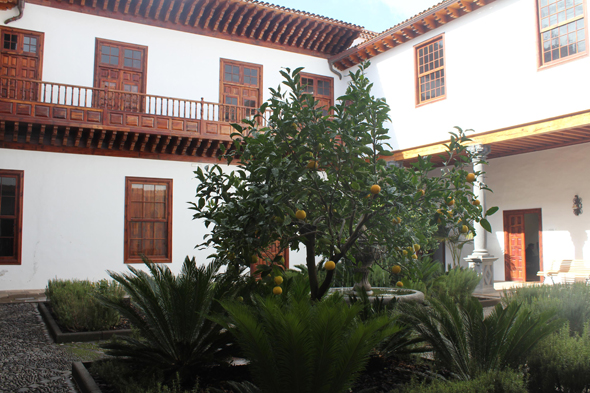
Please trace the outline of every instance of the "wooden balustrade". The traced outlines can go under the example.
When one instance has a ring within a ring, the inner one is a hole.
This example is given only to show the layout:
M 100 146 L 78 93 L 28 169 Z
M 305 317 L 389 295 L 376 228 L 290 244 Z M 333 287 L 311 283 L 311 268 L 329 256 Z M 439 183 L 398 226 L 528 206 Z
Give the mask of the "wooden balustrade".
M 251 119 L 259 112 L 257 108 L 228 105 L 200 100 L 183 99 L 100 88 L 71 85 L 18 78 L 0 77 L 0 101 L 5 101 L 0 107 L 0 113 L 53 118 L 59 120 L 84 121 L 124 127 L 141 127 L 213 134 L 230 135 L 229 123 L 238 123 L 245 119 Z M 6 106 L 6 101 L 14 101 L 30 103 L 15 108 Z M 263 127 L 268 123 L 268 112 L 257 120 Z

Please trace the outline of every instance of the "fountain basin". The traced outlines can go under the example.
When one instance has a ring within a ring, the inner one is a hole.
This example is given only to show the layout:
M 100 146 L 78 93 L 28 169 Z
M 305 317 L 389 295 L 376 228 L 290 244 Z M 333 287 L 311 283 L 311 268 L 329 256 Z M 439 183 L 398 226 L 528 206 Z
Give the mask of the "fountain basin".
M 424 293 L 416 290 L 399 288 L 379 287 L 373 287 L 371 293 L 369 293 L 369 299 L 372 301 L 378 298 L 383 298 L 383 302 L 386 304 L 395 298 L 399 302 L 417 301 L 422 302 L 424 299 Z M 349 301 L 349 297 L 346 295 L 357 295 L 357 292 L 351 287 L 338 287 L 329 289 L 329 293 L 340 292 L 343 294 L 347 302 Z

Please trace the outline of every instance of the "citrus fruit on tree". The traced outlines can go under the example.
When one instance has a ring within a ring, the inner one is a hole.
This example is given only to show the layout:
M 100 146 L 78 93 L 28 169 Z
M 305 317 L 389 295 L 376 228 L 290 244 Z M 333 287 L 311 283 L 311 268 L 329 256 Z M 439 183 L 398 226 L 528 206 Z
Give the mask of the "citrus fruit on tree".
M 403 250 L 402 252 L 404 256 L 408 255 L 408 251 L 407 250 Z
M 421 245 L 416 244 L 415 243 L 413 247 L 416 252 L 419 251 L 421 247 L 419 246 Z
M 297 210 L 295 214 L 295 217 L 300 220 L 304 220 L 306 217 L 306 212 L 303 210 Z
M 453 206 L 455 204 L 455 200 L 451 198 L 449 198 L 446 203 L 449 206 Z
M 256 255 L 252 255 L 251 258 L 251 263 L 255 264 L 258 263 L 258 256 Z
M 281 276 L 275 276 L 274 279 L 274 283 L 275 281 L 276 285 L 279 285 L 283 283 L 283 277 Z
M 412 254 L 412 259 L 418 259 L 417 255 L 416 254 Z
M 392 273 L 395 274 L 399 274 L 401 271 L 401 267 L 400 265 L 396 265 L 392 267 Z
M 403 287 L 403 282 L 399 281 L 396 283 L 397 288 L 398 287 Z
M 273 294 L 278 295 L 282 294 L 282 288 L 279 286 L 275 286 L 273 289 Z
M 318 169 L 318 162 L 314 160 L 311 160 L 307 163 L 306 167 L 311 170 Z
M 425 191 L 423 189 L 419 189 L 418 192 L 421 196 L 424 196 L 425 195 Z
M 329 271 L 334 270 L 336 266 L 335 262 L 331 261 L 327 261 L 324 266 L 325 270 Z
M 472 183 L 470 182 L 474 182 L 476 178 L 476 175 L 473 173 L 468 173 L 466 176 L 466 181 Z
M 381 187 L 379 185 L 375 184 L 376 185 L 372 185 L 370 189 L 371 194 L 375 195 L 377 194 L 381 191 Z
M 472 203 L 474 206 L 478 206 L 482 203 L 477 199 L 476 199 L 472 201 Z
M 461 233 L 463 233 L 464 234 L 469 232 L 469 227 L 466 225 L 462 225 L 461 229 Z

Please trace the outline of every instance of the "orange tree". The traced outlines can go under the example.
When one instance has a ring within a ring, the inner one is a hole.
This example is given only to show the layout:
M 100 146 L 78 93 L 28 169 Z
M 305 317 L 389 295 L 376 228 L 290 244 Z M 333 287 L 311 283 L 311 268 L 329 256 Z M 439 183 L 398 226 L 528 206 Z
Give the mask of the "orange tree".
M 372 85 L 363 72 L 369 64 L 364 64 L 349 76 L 351 80 L 345 93 L 327 115 L 326 108 L 319 108 L 311 95 L 305 94 L 300 82 L 300 69 L 281 71 L 284 78 L 283 85 L 271 90 L 271 99 L 261 106 L 260 113 L 270 113 L 263 128 L 261 118 L 246 122 L 246 128 L 234 123 L 233 147 L 223 158 L 238 165 L 225 170 L 219 165 L 208 166 L 195 172 L 198 181 L 194 218 L 203 219 L 210 232 L 199 246 L 213 247 L 218 251 L 212 256 L 234 266 L 250 266 L 269 246 L 278 242 L 279 249 L 288 248 L 298 250 L 304 245 L 312 300 L 320 299 L 330 287 L 335 271 L 330 269 L 320 283 L 318 272 L 326 261 L 340 262 L 345 258 L 353 261 L 360 244 L 378 247 L 382 253 L 399 258 L 417 259 L 415 243 L 427 250 L 435 245 L 434 236 L 439 226 L 453 224 L 460 230 L 473 231 L 472 222 L 477 221 L 489 230 L 489 225 L 480 206 L 473 204 L 472 177 L 464 167 L 477 160 L 462 144 L 468 140 L 461 129 L 452 134 L 443 168 L 438 176 L 428 176 L 436 168 L 428 159 L 421 159 L 411 167 L 390 165 L 382 158 L 389 155 L 388 135 L 389 108 L 385 101 L 371 96 Z

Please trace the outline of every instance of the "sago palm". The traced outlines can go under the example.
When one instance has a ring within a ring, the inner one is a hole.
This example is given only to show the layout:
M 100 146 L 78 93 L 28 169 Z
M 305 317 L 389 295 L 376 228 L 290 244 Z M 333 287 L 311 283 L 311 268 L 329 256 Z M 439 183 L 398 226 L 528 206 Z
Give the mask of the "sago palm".
M 231 336 L 222 330 L 221 326 L 208 319 L 211 314 L 223 311 L 217 300 L 231 295 L 235 289 L 230 280 L 216 275 L 217 266 L 213 264 L 197 267 L 194 259 L 186 257 L 180 274 L 175 276 L 168 267 L 145 261 L 149 273 L 129 266 L 130 272 L 124 274 L 109 272 L 112 278 L 123 286 L 129 295 L 132 302 L 114 302 L 103 297 L 103 302 L 117 309 L 140 332 L 140 338 L 123 337 L 116 341 L 102 345 L 109 350 L 108 354 L 132 361 L 135 365 L 152 366 L 161 370 L 169 377 L 178 373 L 183 380 L 190 377 L 198 367 L 222 362 L 228 358 L 228 351 L 231 347 Z
M 347 390 L 366 363 L 370 351 L 386 336 L 398 330 L 386 316 L 377 317 L 365 322 L 357 318 L 361 307 L 356 305 L 349 307 L 341 298 L 333 297 L 320 302 L 311 303 L 308 299 L 290 299 L 286 302 L 271 298 L 254 297 L 254 307 L 234 302 L 223 302 L 230 318 L 225 321 L 225 325 L 235 337 L 246 358 L 250 361 L 250 371 L 255 384 L 262 393 L 340 393 Z M 244 391 L 252 391 L 251 385 Z
M 548 312 L 534 315 L 515 301 L 504 307 L 497 305 L 491 314 L 484 319 L 482 307 L 477 299 L 471 298 L 459 305 L 451 298 L 443 295 L 439 299 L 429 298 L 425 304 L 403 304 L 400 309 L 405 315 L 403 319 L 428 343 L 438 363 L 449 369 L 461 379 L 468 380 L 487 370 L 501 370 L 510 366 L 516 366 L 523 357 L 542 339 L 557 330 L 563 321 L 554 319 L 555 312 Z

